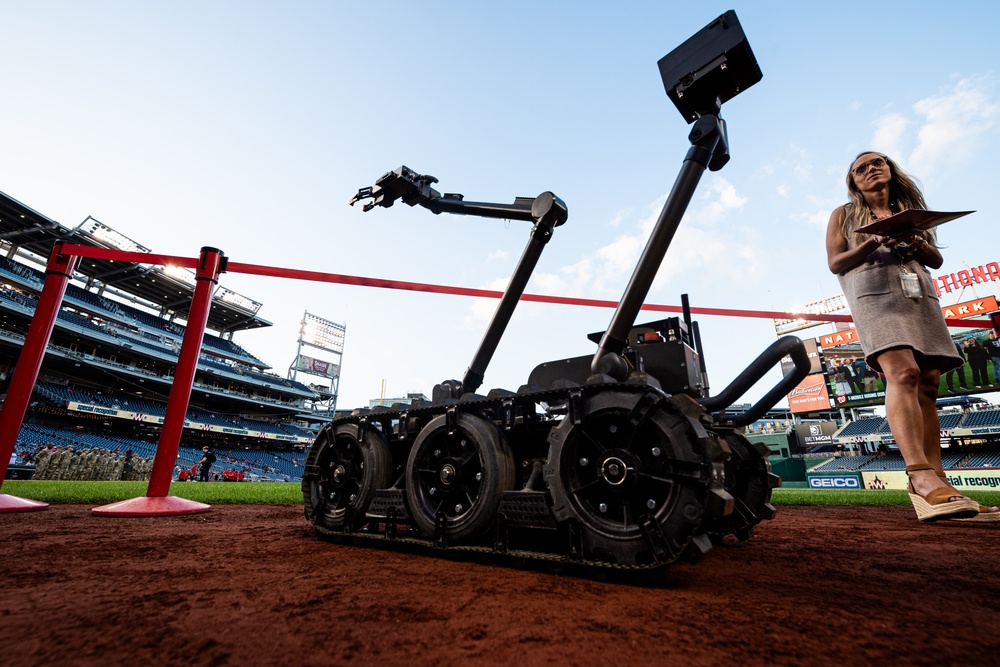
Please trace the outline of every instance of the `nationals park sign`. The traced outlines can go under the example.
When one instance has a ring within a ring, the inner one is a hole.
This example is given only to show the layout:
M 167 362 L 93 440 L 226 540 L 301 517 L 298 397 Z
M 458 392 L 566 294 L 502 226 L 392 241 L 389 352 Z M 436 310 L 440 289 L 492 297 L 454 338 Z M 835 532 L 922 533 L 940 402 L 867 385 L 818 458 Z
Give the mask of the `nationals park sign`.
M 994 282 L 1000 283 L 1000 262 L 993 261 L 982 265 L 971 267 L 952 273 L 939 275 L 931 279 L 936 293 L 938 297 L 960 291 L 964 288 Z M 999 310 L 996 298 L 991 296 L 986 298 L 961 303 L 942 309 L 946 318 L 966 318 Z M 807 304 L 801 308 L 796 308 L 797 312 L 813 314 L 843 313 L 847 311 L 846 301 L 843 294 Z M 781 320 L 775 319 L 774 324 L 776 334 L 780 335 L 801 329 L 811 328 L 822 323 L 811 319 Z M 961 312 L 962 307 L 967 307 L 969 312 Z
M 992 295 L 987 297 L 959 303 L 941 308 L 942 314 L 947 319 L 963 319 L 978 316 L 983 316 L 1000 309 L 997 298 Z M 859 342 L 855 328 L 819 336 L 819 343 L 822 348 L 827 348 Z

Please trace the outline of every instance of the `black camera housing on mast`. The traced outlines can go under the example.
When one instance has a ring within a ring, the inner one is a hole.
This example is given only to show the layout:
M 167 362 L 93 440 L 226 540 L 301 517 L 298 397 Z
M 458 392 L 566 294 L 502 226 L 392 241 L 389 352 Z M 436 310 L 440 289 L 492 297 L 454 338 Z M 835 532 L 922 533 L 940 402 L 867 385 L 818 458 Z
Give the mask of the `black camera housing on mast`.
M 729 10 L 658 61 L 661 77 L 668 96 L 688 123 L 695 122 L 700 116 L 708 114 L 717 115 L 722 104 L 761 80 L 762 73 L 734 10 Z

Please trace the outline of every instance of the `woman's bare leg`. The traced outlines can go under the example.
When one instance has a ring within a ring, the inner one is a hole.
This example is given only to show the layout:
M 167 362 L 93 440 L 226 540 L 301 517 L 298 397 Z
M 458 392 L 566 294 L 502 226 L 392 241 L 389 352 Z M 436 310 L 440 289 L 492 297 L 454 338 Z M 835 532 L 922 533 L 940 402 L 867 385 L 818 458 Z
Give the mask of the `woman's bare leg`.
M 921 379 L 923 375 L 909 347 L 884 351 L 876 358 L 886 378 L 886 413 L 892 434 L 907 465 L 940 465 L 939 427 L 929 428 L 933 423 L 937 423 L 935 385 L 935 399 L 931 401 L 931 409 L 934 413 L 933 422 L 927 423 L 927 403 L 929 395 L 928 384 Z M 933 469 L 910 472 L 909 478 L 916 494 L 924 496 L 935 489 L 948 486 L 936 474 Z M 928 445 L 931 438 L 936 439 L 936 450 Z
M 943 471 L 940 442 L 940 421 L 937 409 L 937 398 L 939 393 L 940 379 L 940 372 L 935 370 L 926 370 L 921 372 L 918 398 L 923 416 L 924 440 L 924 453 L 928 463 L 934 467 L 936 471 Z M 1000 513 L 1000 506 L 990 506 L 980 511 L 992 514 Z M 950 486 L 945 478 L 944 483 Z
M 928 463 L 934 467 L 935 471 L 943 470 L 941 454 L 940 437 L 940 421 L 937 409 L 937 400 L 939 393 L 940 378 L 941 374 L 939 370 L 931 369 L 921 371 L 919 379 L 918 400 L 922 416 L 923 426 L 923 450 Z

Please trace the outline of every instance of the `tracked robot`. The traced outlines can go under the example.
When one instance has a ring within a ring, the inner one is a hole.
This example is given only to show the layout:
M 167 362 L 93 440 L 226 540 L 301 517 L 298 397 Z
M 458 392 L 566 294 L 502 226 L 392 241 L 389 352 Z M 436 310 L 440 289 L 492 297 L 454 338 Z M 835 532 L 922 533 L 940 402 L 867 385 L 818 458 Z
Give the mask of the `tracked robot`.
M 696 562 L 726 535 L 749 540 L 757 524 L 774 516 L 770 493 L 780 482 L 767 465 L 768 448 L 748 441 L 739 430 L 763 415 L 808 374 L 809 360 L 800 339 L 790 335 L 777 340 L 719 394 L 711 396 L 698 327 L 685 295 L 681 315 L 636 325 L 638 313 L 703 172 L 720 170 L 729 160 L 726 126 L 720 115 L 721 105 L 762 78 L 735 12 L 726 12 L 658 62 L 668 96 L 691 126 L 689 151 L 607 330 L 588 337 L 598 345 L 595 354 L 538 364 L 520 388 L 480 391 L 487 367 L 546 244 L 569 215 L 566 203 L 550 192 L 504 204 L 468 201 L 460 194 L 442 194 L 432 187 L 438 180 L 401 166 L 360 191 L 350 203 L 366 200 L 364 211 L 401 202 L 433 211 L 532 222 L 529 239 L 472 362 L 461 380 L 448 380 L 434 386 L 431 400 L 356 411 L 323 427 L 308 453 L 302 485 L 306 517 L 322 537 L 336 542 L 592 575 L 610 572 L 662 572 L 674 561 Z M 748 410 L 734 417 L 727 409 L 786 355 L 794 364 L 778 383 Z

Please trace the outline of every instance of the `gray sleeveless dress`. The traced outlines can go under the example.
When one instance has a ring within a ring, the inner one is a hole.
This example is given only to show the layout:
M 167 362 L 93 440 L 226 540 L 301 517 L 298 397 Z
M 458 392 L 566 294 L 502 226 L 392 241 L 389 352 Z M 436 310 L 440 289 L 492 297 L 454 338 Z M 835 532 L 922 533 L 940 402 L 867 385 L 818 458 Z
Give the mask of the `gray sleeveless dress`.
M 910 348 L 925 359 L 921 366 L 936 368 L 944 372 L 963 366 L 965 360 L 957 351 L 944 320 L 939 301 L 927 269 L 913 258 L 902 263 L 896 254 L 886 248 L 880 247 L 860 264 L 838 277 L 844 294 L 850 308 L 867 363 L 878 371 L 882 370 L 874 357 L 888 349 L 902 347 Z M 918 275 L 923 297 L 915 299 L 904 296 L 899 276 L 903 266 L 910 272 Z M 853 237 L 848 243 L 854 245 Z

